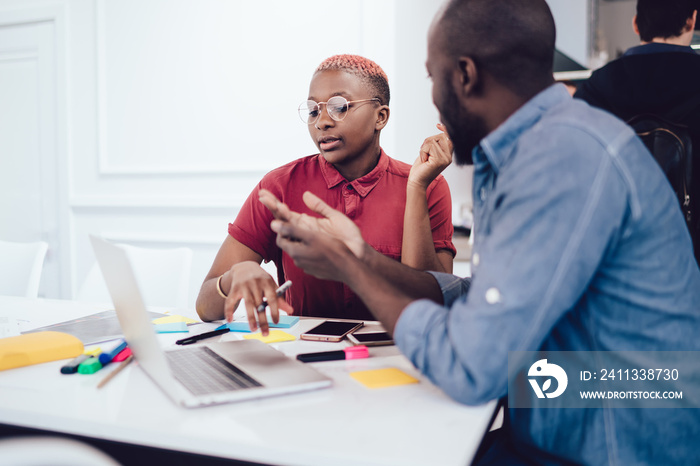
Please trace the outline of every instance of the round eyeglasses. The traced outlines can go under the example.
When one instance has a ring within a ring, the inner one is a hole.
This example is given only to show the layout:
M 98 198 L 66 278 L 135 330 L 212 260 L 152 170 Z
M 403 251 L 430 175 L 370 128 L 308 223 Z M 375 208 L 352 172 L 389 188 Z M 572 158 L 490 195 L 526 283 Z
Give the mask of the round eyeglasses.
M 375 101 L 380 102 L 380 98 L 375 98 L 349 101 L 341 96 L 333 96 L 326 102 L 322 102 L 318 103 L 312 100 L 308 100 L 299 105 L 298 110 L 301 120 L 305 123 L 311 125 L 317 122 L 321 113 L 321 105 L 326 105 L 326 111 L 331 118 L 336 121 L 342 121 L 345 117 L 349 109 L 350 105 L 363 102 Z

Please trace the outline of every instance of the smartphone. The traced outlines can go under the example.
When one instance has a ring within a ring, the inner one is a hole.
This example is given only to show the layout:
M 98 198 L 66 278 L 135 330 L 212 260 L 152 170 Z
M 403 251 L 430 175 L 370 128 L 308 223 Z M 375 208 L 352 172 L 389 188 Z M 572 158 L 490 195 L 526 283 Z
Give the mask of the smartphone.
M 395 344 L 392 338 L 387 332 L 367 332 L 365 333 L 352 333 L 348 335 L 348 340 L 352 342 L 355 345 L 378 346 L 391 345 Z
M 320 341 L 339 342 L 348 334 L 362 327 L 365 323 L 361 322 L 331 321 L 330 320 L 324 322 L 299 336 L 304 340 Z

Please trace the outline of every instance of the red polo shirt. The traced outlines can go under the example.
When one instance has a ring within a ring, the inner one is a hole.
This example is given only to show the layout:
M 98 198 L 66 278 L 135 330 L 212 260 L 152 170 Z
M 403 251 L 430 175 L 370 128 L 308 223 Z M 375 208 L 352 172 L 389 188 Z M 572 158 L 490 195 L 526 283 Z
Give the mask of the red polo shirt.
M 365 240 L 376 250 L 393 259 L 400 260 L 407 181 L 411 165 L 390 158 L 382 150 L 377 166 L 368 174 L 351 182 L 347 181 L 334 167 L 318 154 L 296 160 L 268 173 L 255 188 L 242 207 L 234 223 L 229 224 L 228 232 L 235 239 L 261 255 L 266 262 L 272 260 L 277 267 L 279 284 L 289 279 L 294 283 L 284 298 L 293 306 L 296 315 L 369 320 L 375 320 L 364 304 L 347 286 L 338 282 L 322 280 L 306 274 L 293 264 L 293 260 L 276 246 L 276 234 L 269 228 L 273 217 L 266 207 L 259 201 L 259 189 L 267 189 L 294 211 L 317 216 L 303 203 L 302 194 L 309 190 L 334 208 L 344 213 L 358 225 Z M 433 239 L 436 250 L 446 249 L 455 254 L 456 250 L 452 242 L 451 201 L 448 185 L 440 175 L 428 188 L 427 195 Z

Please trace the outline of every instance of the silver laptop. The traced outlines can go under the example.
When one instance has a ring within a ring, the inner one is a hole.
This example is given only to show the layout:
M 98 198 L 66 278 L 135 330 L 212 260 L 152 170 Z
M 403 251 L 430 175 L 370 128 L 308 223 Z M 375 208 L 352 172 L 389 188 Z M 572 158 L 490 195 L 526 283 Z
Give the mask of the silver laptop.
M 157 339 L 126 251 L 122 247 L 90 235 L 92 246 L 112 299 L 125 338 L 140 366 L 173 401 L 185 407 L 197 407 L 285 394 L 329 387 L 332 381 L 309 366 L 285 355 L 258 340 L 248 340 L 192 345 L 181 349 L 163 350 Z

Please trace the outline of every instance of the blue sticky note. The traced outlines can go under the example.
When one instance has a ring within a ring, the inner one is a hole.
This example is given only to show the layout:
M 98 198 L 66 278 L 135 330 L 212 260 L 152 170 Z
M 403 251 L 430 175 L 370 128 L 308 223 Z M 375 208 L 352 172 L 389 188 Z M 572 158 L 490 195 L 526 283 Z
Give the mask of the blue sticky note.
M 285 315 L 279 317 L 279 322 L 276 324 L 271 321 L 267 321 L 270 328 L 289 328 L 296 324 L 299 320 L 299 316 L 283 316 Z M 249 325 L 247 321 L 237 321 L 224 324 L 217 328 L 217 330 L 228 327 L 231 332 L 237 332 L 250 333 Z
M 289 328 L 296 324 L 299 320 L 299 316 L 280 316 L 279 320 L 280 321 L 276 324 L 271 321 L 267 322 L 271 328 Z
M 170 322 L 172 323 L 154 324 L 154 328 L 157 333 L 189 333 L 186 322 Z
M 220 326 L 216 330 L 222 329 L 228 327 L 231 332 L 246 332 L 250 333 L 249 325 L 247 321 L 241 321 L 239 322 L 231 322 Z

